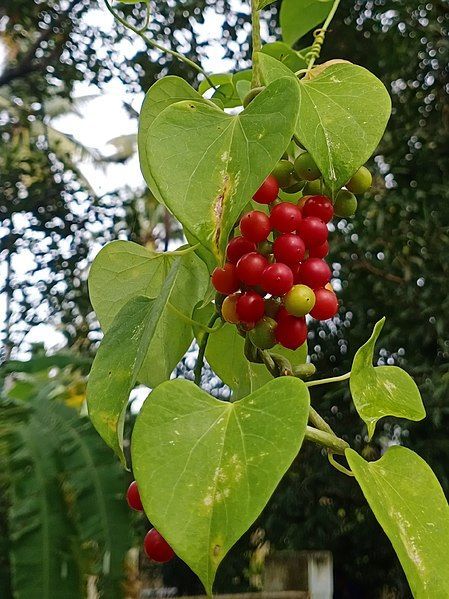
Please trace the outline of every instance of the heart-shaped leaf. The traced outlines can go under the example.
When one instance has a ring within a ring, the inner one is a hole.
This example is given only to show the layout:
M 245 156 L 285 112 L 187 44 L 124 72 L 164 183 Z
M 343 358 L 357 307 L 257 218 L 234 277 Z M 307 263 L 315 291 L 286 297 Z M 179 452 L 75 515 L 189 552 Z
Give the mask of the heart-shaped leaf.
M 164 290 L 170 270 L 177 260 L 179 264 L 171 292 L 162 307 L 162 312 L 158 320 L 156 333 L 152 338 L 137 378 L 140 382 L 152 387 L 167 379 L 188 348 L 193 338 L 191 327 L 183 316 L 190 317 L 196 304 L 203 299 L 207 291 L 209 280 L 207 269 L 201 260 L 188 248 L 172 252 L 159 253 L 150 251 L 135 243 L 124 241 L 114 241 L 103 248 L 94 260 L 89 276 L 89 291 L 91 301 L 103 331 L 107 332 L 118 312 L 131 298 L 138 296 L 157 298 Z
M 296 120 L 298 104 L 298 86 L 289 79 L 280 79 L 269 86 L 253 100 L 246 110 L 237 115 L 230 115 L 203 102 L 185 101 L 170 105 L 152 122 L 146 138 L 146 157 L 159 193 L 167 206 L 185 227 L 221 261 L 229 234 L 244 207 L 280 158 L 291 138 Z
M 272 378 L 264 365 L 249 362 L 244 355 L 244 340 L 239 334 L 235 325 L 225 324 L 222 328 L 210 336 L 206 351 L 206 359 L 216 374 L 233 390 L 234 398 L 244 397 L 263 385 Z M 307 342 L 297 350 L 293 351 L 277 345 L 270 351 L 288 358 L 294 366 L 305 362 L 307 358 Z
M 356 352 L 351 370 L 350 387 L 354 404 L 360 416 L 367 425 L 370 440 L 374 433 L 376 424 L 379 419 L 388 415 L 405 418 L 415 421 L 422 420 L 425 416 L 425 411 L 419 391 L 413 379 L 401 368 L 394 366 L 373 366 L 374 347 L 385 322 L 385 317 L 375 325 L 371 338 Z
M 181 559 L 197 574 L 210 595 L 217 568 L 228 551 L 259 515 L 300 449 L 306 429 L 309 406 L 309 393 L 304 383 L 291 377 L 275 379 L 242 400 L 232 403 L 217 400 L 188 381 L 178 379 L 163 383 L 151 393 L 137 419 L 132 436 L 132 456 L 133 470 L 148 518 L 167 540 Z
M 283 0 L 280 9 L 280 24 L 282 32 L 282 37 L 285 42 L 292 45 L 310 31 L 325 20 L 333 5 L 333 0 Z
M 261 51 L 263 53 L 273 57 L 289 68 L 293 72 L 306 68 L 307 64 L 305 58 L 306 49 L 300 53 L 294 50 L 288 45 L 285 43 L 277 41 L 263 45 Z
M 173 265 L 165 281 L 160 294 L 155 300 L 142 296 L 132 297 L 118 312 L 103 339 L 93 362 L 88 381 L 86 394 L 90 420 L 105 441 L 117 454 L 125 464 L 125 458 L 123 452 L 123 430 L 124 416 L 130 393 L 135 384 L 167 302 L 173 289 L 180 266 L 180 258 Z
M 296 81 L 300 92 L 300 105 L 295 133 L 298 139 L 312 155 L 332 193 L 340 189 L 351 177 L 361 165 L 365 163 L 375 150 L 383 134 L 391 112 L 391 101 L 383 84 L 372 74 L 362 67 L 344 62 L 321 65 L 311 72 L 311 77 L 298 80 L 286 66 L 272 57 L 262 53 L 259 58 L 265 83 L 268 84 L 280 77 L 288 76 Z
M 369 463 L 352 450 L 345 451 L 348 462 L 374 514 L 390 540 L 400 560 L 414 597 L 418 599 L 442 598 L 449 596 L 449 561 L 447 557 L 447 548 L 449 544 L 449 507 L 441 486 L 428 464 L 415 453 L 407 448 L 396 446 L 389 449 L 379 461 Z

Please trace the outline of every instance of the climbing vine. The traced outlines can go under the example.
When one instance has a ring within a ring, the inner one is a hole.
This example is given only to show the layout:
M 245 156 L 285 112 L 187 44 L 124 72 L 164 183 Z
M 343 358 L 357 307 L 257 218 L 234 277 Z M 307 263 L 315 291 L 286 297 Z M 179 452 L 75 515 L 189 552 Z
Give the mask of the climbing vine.
M 105 334 L 88 379 L 88 414 L 99 433 L 135 475 L 127 496 L 130 507 L 144 511 L 153 525 L 143 542 L 148 557 L 163 563 L 176 554 L 194 570 L 211 596 L 216 569 L 230 548 L 256 520 L 306 440 L 324 448 L 331 464 L 344 474 L 354 477 L 396 550 L 415 597 L 435 597 L 449 594 L 448 567 L 443 548 L 449 539 L 449 508 L 440 486 L 428 465 L 408 448 L 391 447 L 378 462 L 366 462 L 328 424 L 310 402 L 309 387 L 349 382 L 354 405 L 372 439 L 378 419 L 388 415 L 419 421 L 426 415 L 417 386 L 408 374 L 396 366 L 373 366 L 375 345 L 385 320 L 378 322 L 369 340 L 356 353 L 350 373 L 322 380 L 307 358 L 308 323 L 312 320 L 327 320 L 338 315 L 338 296 L 332 283 L 332 266 L 325 261 L 329 251 L 331 221 L 351 218 L 357 209 L 357 195 L 369 193 L 373 177 L 364 165 L 374 152 L 386 128 L 392 106 L 385 86 L 368 70 L 341 59 L 319 64 L 320 52 L 340 1 L 283 0 L 279 16 L 284 41 L 261 44 L 260 11 L 271 2 L 251 0 L 253 68 L 235 73 L 206 74 L 200 66 L 152 40 L 147 32 L 150 12 L 140 28 L 131 24 L 105 0 L 116 20 L 142 38 L 149 47 L 168 52 L 200 73 L 198 90 L 179 77 L 165 76 L 149 88 L 140 112 L 138 142 L 141 171 L 152 193 L 181 223 L 187 244 L 172 252 L 157 253 L 128 241 L 115 241 L 103 248 L 93 263 L 89 278 L 90 298 Z M 123 451 L 123 420 L 131 390 L 140 383 L 152 389 L 136 421 L 132 437 L 131 463 L 127 465 Z M 204 360 L 232 390 L 229 401 L 216 399 L 201 389 Z M 171 379 L 172 372 L 195 339 L 198 349 L 193 381 Z M 295 50 L 304 35 L 314 29 L 313 46 Z

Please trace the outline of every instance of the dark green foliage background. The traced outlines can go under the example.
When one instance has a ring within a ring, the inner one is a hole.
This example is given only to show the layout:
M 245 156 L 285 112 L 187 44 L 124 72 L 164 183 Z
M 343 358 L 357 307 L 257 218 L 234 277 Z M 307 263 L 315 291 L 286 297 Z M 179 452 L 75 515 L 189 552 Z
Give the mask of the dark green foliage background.
M 321 376 L 347 371 L 357 348 L 366 340 L 374 323 L 384 314 L 388 321 L 382 333 L 380 359 L 383 363 L 398 363 L 416 378 L 429 416 L 419 425 L 383 420 L 371 445 L 365 442 L 365 430 L 351 406 L 345 384 L 314 393 L 315 404 L 338 432 L 366 456 L 375 457 L 386 444 L 399 441 L 410 446 L 429 462 L 447 492 L 449 488 L 448 470 L 449 306 L 447 283 L 449 276 L 449 95 L 449 9 L 447 1 L 424 2 L 399 0 L 343 1 L 325 43 L 322 59 L 342 57 L 368 68 L 384 82 L 392 96 L 393 114 L 386 134 L 370 165 L 375 175 L 373 190 L 360 201 L 358 213 L 350 223 L 339 221 L 330 242 L 334 273 L 342 281 L 340 320 L 315 330 L 308 347 Z M 48 304 L 48 321 L 61 323 L 69 343 L 88 353 L 98 330 L 86 296 L 86 257 L 93 242 L 104 243 L 120 234 L 139 242 L 157 241 L 161 234 L 155 224 L 153 204 L 148 200 L 145 214 L 140 214 L 135 192 L 122 191 L 99 198 L 92 197 L 65 157 L 57 157 L 47 142 L 30 137 L 32 153 L 25 164 L 7 145 L 18 126 L 29 131 L 28 112 L 18 118 L 4 118 L 0 151 L 0 206 L 3 229 L 0 251 L 2 259 L 13 263 L 12 257 L 27 246 L 36 256 L 36 271 L 41 280 L 19 280 L 12 267 L 4 289 L 11 299 L 9 321 L 4 336 L 7 353 L 12 345 L 19 346 L 26 331 L 43 319 L 37 309 L 43 297 Z M 306 446 L 258 523 L 266 529 L 268 538 L 275 548 L 330 549 L 334 552 L 337 596 L 377 597 L 383 584 L 398 588 L 400 596 L 407 597 L 407 586 L 390 545 L 353 482 L 334 471 L 316 448 Z M 0 76 L 0 92 L 34 106 L 33 118 L 43 119 L 44 100 L 55 96 L 70 97 L 74 82 L 85 78 L 100 86 L 118 76 L 131 91 L 146 90 L 160 74 L 179 74 L 194 82 L 194 74 L 179 62 L 152 52 L 150 58 L 140 50 L 129 60 L 122 60 L 113 47 L 123 36 L 130 37 L 119 28 L 112 34 L 86 26 L 82 20 L 90 2 L 72 0 L 69 11 L 61 13 L 63 4 L 3 3 L 0 14 L 9 16 L 6 32 L 19 51 Z M 226 16 L 222 42 L 237 68 L 248 67 L 250 40 L 237 44 L 237 34 L 249 16 L 231 12 L 229 2 L 192 2 L 158 3 L 149 29 L 158 40 L 170 45 L 172 32 L 182 30 L 192 59 L 207 53 L 207 46 L 195 43 L 191 19 L 202 22 L 204 8 L 209 7 Z M 246 588 L 241 572 L 247 565 L 248 537 L 243 538 L 219 573 L 217 590 L 229 590 L 229 580 L 241 577 L 234 590 Z M 37 57 L 23 31 L 40 32 L 44 13 L 57 30 L 46 37 L 42 56 Z M 166 568 L 166 584 L 184 585 L 186 593 L 198 590 L 176 563 Z M 14 213 L 28 214 L 29 224 L 24 232 L 11 224 Z M 265 12 L 272 34 L 276 32 L 276 5 Z M 106 57 L 99 59 L 90 42 L 99 38 Z M 70 242 L 70 255 L 62 259 L 60 250 L 63 239 Z M 30 167 L 37 173 L 32 184 L 22 183 Z M 28 299 L 30 287 L 39 289 L 40 299 Z M 138 17 L 137 7 L 126 7 L 128 14 Z M 174 222 L 168 227 L 169 235 L 177 232 Z M 48 244 L 37 241 L 42 232 Z

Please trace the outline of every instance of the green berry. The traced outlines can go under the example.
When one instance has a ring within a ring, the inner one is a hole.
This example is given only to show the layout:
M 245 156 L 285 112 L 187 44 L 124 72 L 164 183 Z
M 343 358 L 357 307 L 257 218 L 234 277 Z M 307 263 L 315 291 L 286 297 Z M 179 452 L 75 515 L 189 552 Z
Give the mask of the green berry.
M 299 181 L 290 187 L 283 189 L 283 191 L 287 194 L 294 194 L 298 193 L 303 189 L 304 185 L 304 181 Z
M 315 295 L 313 290 L 306 285 L 299 284 L 292 287 L 292 289 L 284 296 L 284 305 L 288 313 L 293 316 L 300 317 L 304 316 L 312 310 L 315 304 Z
M 248 93 L 243 100 L 243 107 L 246 108 L 256 96 L 262 92 L 265 88 L 266 87 L 256 87 L 252 89 L 248 92 Z
M 344 218 L 348 218 L 354 216 L 357 209 L 357 199 L 354 194 L 347 190 L 343 189 L 338 192 L 335 200 L 334 207 L 334 213 L 337 217 Z
M 372 184 L 372 176 L 369 170 L 365 166 L 361 166 L 357 171 L 346 184 L 346 188 L 351 192 L 355 194 L 362 194 L 368 191 Z
M 250 340 L 254 345 L 260 349 L 271 349 L 276 344 L 275 333 L 277 323 L 274 319 L 267 317 L 263 317 L 249 333 Z
M 321 189 L 322 187 L 320 178 L 315 180 L 307 182 L 304 187 L 303 192 L 304 195 L 321 195 Z
M 281 188 L 288 188 L 294 185 L 297 181 L 293 164 L 289 161 L 284 159 L 279 161 L 274 169 L 271 174 L 275 177 L 278 183 Z
M 312 181 L 318 179 L 321 175 L 321 174 L 316 164 L 309 152 L 304 152 L 296 158 L 294 165 L 295 170 L 299 178 L 304 179 L 308 181 Z

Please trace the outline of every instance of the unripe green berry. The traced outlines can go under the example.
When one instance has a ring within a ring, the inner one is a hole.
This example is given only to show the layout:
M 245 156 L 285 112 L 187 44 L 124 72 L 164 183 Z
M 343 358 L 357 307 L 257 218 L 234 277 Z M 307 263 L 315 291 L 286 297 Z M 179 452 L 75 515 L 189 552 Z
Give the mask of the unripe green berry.
M 243 107 L 246 108 L 256 96 L 262 92 L 265 88 L 266 87 L 255 87 L 249 91 L 243 100 Z
M 282 159 L 277 164 L 273 170 L 271 174 L 275 177 L 278 183 L 281 188 L 288 188 L 294 185 L 297 181 L 293 164 L 290 161 Z
M 276 344 L 275 331 L 277 323 L 274 319 L 267 317 L 263 317 L 249 333 L 250 339 L 254 345 L 260 349 L 271 349 Z
M 372 176 L 369 170 L 365 166 L 361 166 L 357 171 L 346 184 L 346 188 L 351 192 L 355 194 L 363 194 L 369 190 L 372 184 Z
M 321 195 L 322 184 L 320 179 L 317 179 L 312 181 L 308 181 L 305 185 L 303 189 L 303 194 L 306 195 L 312 196 L 313 195 Z
M 257 249 L 257 251 L 261 254 L 266 257 L 269 257 L 273 252 L 272 245 L 273 245 L 270 241 L 266 240 L 258 244 Z
M 298 365 L 293 368 L 293 374 L 294 376 L 303 380 L 307 379 L 314 375 L 316 371 L 316 367 L 311 363 L 307 363 Z
M 309 152 L 304 152 L 296 158 L 294 165 L 295 170 L 299 178 L 304 179 L 308 181 L 312 181 L 318 179 L 321 175 L 321 174 L 314 160 Z
M 287 194 L 294 194 L 298 193 L 303 189 L 304 185 L 304 181 L 299 181 L 290 187 L 283 189 L 283 191 Z
M 299 284 L 293 286 L 291 290 L 284 296 L 284 305 L 288 313 L 293 316 L 300 317 L 304 316 L 312 310 L 315 304 L 315 295 L 312 289 L 305 285 Z
M 337 217 L 344 218 L 348 218 L 354 216 L 357 209 L 358 204 L 357 199 L 354 194 L 347 190 L 343 189 L 338 192 L 335 200 L 334 207 L 334 213 Z

